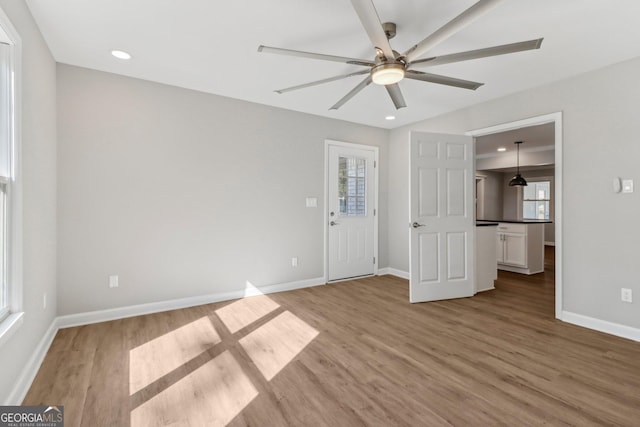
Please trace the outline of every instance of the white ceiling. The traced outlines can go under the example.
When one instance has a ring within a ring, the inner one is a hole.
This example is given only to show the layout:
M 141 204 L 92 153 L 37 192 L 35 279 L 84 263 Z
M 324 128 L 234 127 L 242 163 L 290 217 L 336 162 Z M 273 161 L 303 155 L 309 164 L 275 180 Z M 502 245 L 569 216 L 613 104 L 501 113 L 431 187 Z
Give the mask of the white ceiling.
M 342 56 L 374 59 L 371 44 L 349 0 L 279 0 L 257 1 L 163 0 L 26 0 L 57 62 L 105 71 L 317 115 L 386 128 L 393 128 L 632 58 L 640 55 L 640 0 L 508 0 L 426 54 L 432 56 L 545 37 L 542 49 L 434 67 L 421 70 L 485 83 L 477 92 L 404 79 L 400 84 L 408 107 L 396 112 L 384 88 L 372 84 L 336 112 L 328 108 L 361 81 L 360 76 L 280 95 L 274 90 L 362 69 L 353 65 L 261 53 L 256 51 L 259 44 Z M 381 20 L 398 24 L 398 35 L 390 42 L 396 51 L 404 51 L 474 4 L 476 0 L 373 0 Z M 126 50 L 134 56 L 127 62 L 115 59 L 108 53 L 114 49 Z M 384 116 L 395 113 L 396 121 L 385 121 Z
M 531 126 L 514 130 L 487 135 L 475 138 L 476 148 L 476 156 L 485 156 L 502 155 L 496 150 L 501 147 L 507 148 L 505 153 L 516 151 L 515 141 L 522 141 L 520 148 L 520 152 L 530 151 L 553 150 L 555 143 L 555 127 L 554 123 L 550 123 L 541 125 Z
M 543 158 L 553 157 L 555 149 L 555 123 L 548 123 L 483 136 L 475 138 L 476 159 L 492 159 L 498 162 L 487 168 L 487 163 L 483 163 L 483 170 L 490 170 L 508 173 L 516 171 L 516 150 L 515 141 L 522 141 L 520 148 L 521 159 L 532 161 L 530 156 L 545 152 Z M 554 167 L 554 162 L 541 164 L 522 166 L 518 169 L 524 171 L 545 170 Z M 507 148 L 504 152 L 497 152 L 499 147 Z M 540 161 L 540 157 L 534 157 L 536 162 Z M 503 165 L 506 160 L 508 166 Z

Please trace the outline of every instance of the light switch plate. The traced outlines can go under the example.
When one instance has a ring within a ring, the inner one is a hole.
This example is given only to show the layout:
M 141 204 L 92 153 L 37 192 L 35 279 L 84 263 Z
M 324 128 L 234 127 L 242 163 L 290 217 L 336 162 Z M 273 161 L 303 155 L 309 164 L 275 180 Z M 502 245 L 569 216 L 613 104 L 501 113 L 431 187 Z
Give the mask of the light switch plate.
M 112 288 L 117 288 L 119 285 L 118 275 L 112 275 L 110 276 L 109 277 L 109 287 Z
M 633 193 L 634 189 L 634 183 L 632 179 L 627 179 L 629 180 L 623 180 L 622 183 L 622 192 L 625 193 Z
M 310 197 L 306 198 L 306 207 L 311 208 L 316 208 L 317 206 L 318 199 L 315 197 Z

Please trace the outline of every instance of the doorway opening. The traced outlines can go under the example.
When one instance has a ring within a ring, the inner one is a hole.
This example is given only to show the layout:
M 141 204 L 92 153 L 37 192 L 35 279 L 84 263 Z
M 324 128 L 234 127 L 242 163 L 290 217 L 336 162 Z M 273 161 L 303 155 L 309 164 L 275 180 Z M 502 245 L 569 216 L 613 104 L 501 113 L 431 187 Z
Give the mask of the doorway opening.
M 542 263 L 545 277 L 555 277 L 555 318 L 562 319 L 562 297 L 562 113 L 559 112 L 471 131 L 466 134 L 475 137 L 475 171 L 477 178 L 483 180 L 482 219 L 496 221 L 509 219 L 515 221 L 548 219 L 552 224 L 545 224 Z M 526 187 L 508 187 L 510 191 L 497 191 L 491 192 L 489 185 L 494 180 L 495 188 L 504 189 L 515 167 L 515 157 L 506 155 L 505 150 L 497 151 L 519 140 L 523 141 L 521 152 L 520 172 L 530 184 Z

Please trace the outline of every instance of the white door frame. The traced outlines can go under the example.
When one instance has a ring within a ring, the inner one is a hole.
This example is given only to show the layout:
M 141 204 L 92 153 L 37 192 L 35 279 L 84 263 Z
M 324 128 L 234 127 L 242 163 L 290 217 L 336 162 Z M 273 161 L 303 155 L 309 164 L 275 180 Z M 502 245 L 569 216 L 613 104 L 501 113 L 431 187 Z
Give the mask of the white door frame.
M 484 219 L 484 189 L 486 181 L 486 176 L 482 176 L 476 174 L 474 184 L 475 182 L 475 215 L 478 220 L 478 213 L 482 213 L 482 219 Z M 475 140 L 474 143 L 474 169 L 473 167 L 475 173 Z
M 554 216 L 555 238 L 555 317 L 562 321 L 563 306 L 563 302 L 562 245 L 562 182 L 562 165 L 563 147 L 562 112 L 557 112 L 548 114 L 474 130 L 467 132 L 466 135 L 477 137 L 543 124 L 554 123 L 555 127 L 555 160 L 554 193 L 555 212 Z
M 328 273 L 329 253 L 329 228 L 328 224 L 329 220 L 328 210 L 329 200 L 329 147 L 333 146 L 364 150 L 373 151 L 374 155 L 374 224 L 373 250 L 375 259 L 373 275 L 378 275 L 378 269 L 379 260 L 378 249 L 378 228 L 379 206 L 379 148 L 375 146 L 366 145 L 333 140 L 325 140 L 324 165 L 324 202 L 323 207 L 324 211 L 323 215 L 324 221 L 324 283 L 328 283 L 329 271 Z

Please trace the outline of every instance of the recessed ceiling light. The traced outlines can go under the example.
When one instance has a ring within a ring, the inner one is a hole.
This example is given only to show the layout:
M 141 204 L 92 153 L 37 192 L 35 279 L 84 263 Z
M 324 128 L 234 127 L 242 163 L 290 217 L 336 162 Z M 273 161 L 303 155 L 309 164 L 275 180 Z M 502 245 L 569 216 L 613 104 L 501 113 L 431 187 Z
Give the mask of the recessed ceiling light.
M 396 118 L 396 117 L 392 115 L 389 115 L 384 118 L 387 120 L 395 120 Z
M 506 148 L 502 147 L 501 147 L 496 150 L 499 152 L 505 152 L 506 150 Z
M 114 57 L 119 58 L 117 59 L 127 60 L 131 59 L 132 56 L 127 52 L 119 50 L 112 50 L 111 53 Z

